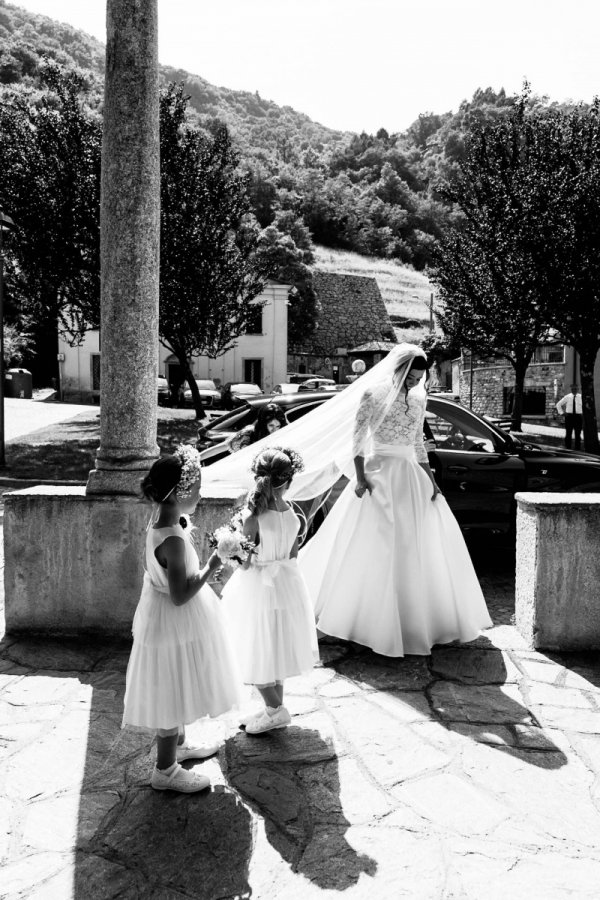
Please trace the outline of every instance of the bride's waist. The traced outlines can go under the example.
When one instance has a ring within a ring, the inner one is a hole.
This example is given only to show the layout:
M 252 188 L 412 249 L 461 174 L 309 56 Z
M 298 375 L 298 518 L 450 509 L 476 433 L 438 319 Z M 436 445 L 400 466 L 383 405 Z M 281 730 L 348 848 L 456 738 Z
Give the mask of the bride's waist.
M 391 444 L 375 441 L 374 440 L 372 448 L 372 456 L 390 456 L 414 460 L 416 457 L 415 449 L 413 445 Z

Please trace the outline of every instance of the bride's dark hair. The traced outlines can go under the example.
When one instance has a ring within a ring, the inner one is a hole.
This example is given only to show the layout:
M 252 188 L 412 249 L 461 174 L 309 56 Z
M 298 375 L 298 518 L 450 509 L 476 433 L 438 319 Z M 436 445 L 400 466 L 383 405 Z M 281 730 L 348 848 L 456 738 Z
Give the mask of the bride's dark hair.
M 291 481 L 294 473 L 293 463 L 289 455 L 284 451 L 272 448 L 268 448 L 261 452 L 255 460 L 252 469 L 255 476 L 255 488 L 248 493 L 247 505 L 252 515 L 258 516 L 266 510 L 273 497 L 273 488 L 278 488 Z
M 424 356 L 416 355 L 407 363 L 405 358 L 396 368 L 393 377 L 395 384 L 401 379 L 403 375 L 407 376 L 410 371 L 414 370 L 428 373 L 430 367 L 427 359 Z

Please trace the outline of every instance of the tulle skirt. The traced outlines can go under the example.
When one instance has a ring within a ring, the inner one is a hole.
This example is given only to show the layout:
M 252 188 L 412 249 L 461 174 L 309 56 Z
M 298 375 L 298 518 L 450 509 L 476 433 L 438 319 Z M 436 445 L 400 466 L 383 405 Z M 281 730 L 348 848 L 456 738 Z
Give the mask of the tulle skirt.
M 241 681 L 218 597 L 209 586 L 204 586 L 196 596 L 182 606 L 175 606 L 167 595 L 155 587 L 146 576 L 133 623 L 133 646 L 127 670 L 124 704 L 123 727 L 147 730 L 168 729 L 191 723 L 204 716 L 218 716 L 240 703 Z
M 465 642 L 477 638 L 479 631 L 492 625 L 480 586 L 459 527 L 443 496 L 433 501 L 430 479 L 417 462 L 411 447 L 383 447 L 366 461 L 366 473 L 374 491 L 360 499 L 354 493 L 356 481 L 352 479 L 317 533 L 300 552 L 299 564 L 315 606 L 318 627 L 321 632 L 360 643 L 383 655 L 397 657 L 405 654 L 428 655 L 433 644 L 457 640 Z
M 247 570 L 237 569 L 223 590 L 222 602 L 236 650 L 242 679 L 246 684 L 265 685 L 310 671 L 319 657 L 313 608 L 303 579 L 299 571 L 296 558 L 264 563 L 254 563 Z

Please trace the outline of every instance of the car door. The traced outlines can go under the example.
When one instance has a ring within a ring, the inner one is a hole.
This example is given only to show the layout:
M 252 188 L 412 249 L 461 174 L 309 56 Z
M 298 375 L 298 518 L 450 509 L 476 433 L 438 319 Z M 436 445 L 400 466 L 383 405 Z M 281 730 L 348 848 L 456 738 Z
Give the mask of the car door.
M 435 441 L 435 450 L 430 451 L 430 462 L 445 496 L 462 528 L 489 528 L 508 532 L 513 526 L 515 505 L 514 493 L 527 485 L 524 461 L 514 452 L 510 452 L 510 441 L 498 434 L 480 417 L 456 403 L 430 397 L 427 406 L 427 421 Z

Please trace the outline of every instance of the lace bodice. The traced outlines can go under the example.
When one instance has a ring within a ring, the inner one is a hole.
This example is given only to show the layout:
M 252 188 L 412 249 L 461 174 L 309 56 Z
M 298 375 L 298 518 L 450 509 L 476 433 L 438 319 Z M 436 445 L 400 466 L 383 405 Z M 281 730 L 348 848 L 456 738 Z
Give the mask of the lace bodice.
M 377 443 L 414 446 L 418 463 L 428 463 L 428 458 L 423 439 L 423 425 L 426 401 L 426 393 L 422 390 L 412 390 L 406 394 L 402 391 L 392 404 L 382 421 L 378 422 L 391 386 L 382 384 L 371 390 L 366 390 L 361 399 L 356 415 L 353 436 L 353 456 L 365 455 L 365 447 L 370 436 Z

